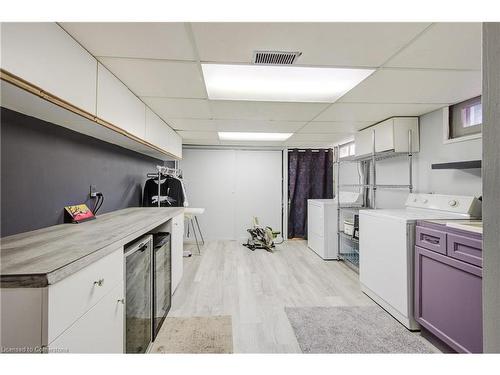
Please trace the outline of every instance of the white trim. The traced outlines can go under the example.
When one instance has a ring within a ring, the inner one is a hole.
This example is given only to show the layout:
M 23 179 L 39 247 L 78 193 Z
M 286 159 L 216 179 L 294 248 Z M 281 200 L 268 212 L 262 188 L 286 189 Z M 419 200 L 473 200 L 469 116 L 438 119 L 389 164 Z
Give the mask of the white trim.
M 288 240 L 288 148 L 283 149 L 282 159 L 283 163 L 282 170 L 282 187 L 283 191 L 282 196 L 282 236 L 283 240 Z
M 443 144 L 450 144 L 468 141 L 482 138 L 482 133 L 476 133 L 478 134 L 473 134 L 460 137 L 456 138 L 448 139 L 443 140 Z
M 476 139 L 482 138 L 482 132 L 475 134 L 467 135 L 455 138 L 450 138 L 449 115 L 449 107 L 442 108 L 443 116 L 443 144 L 451 144 L 468 141 Z

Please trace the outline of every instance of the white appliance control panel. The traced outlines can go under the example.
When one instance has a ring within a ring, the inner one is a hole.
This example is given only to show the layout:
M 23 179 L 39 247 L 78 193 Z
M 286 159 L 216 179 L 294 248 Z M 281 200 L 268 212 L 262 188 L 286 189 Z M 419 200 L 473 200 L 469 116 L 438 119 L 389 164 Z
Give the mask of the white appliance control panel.
M 472 217 L 481 217 L 481 202 L 476 197 L 472 196 L 443 195 L 439 194 L 430 194 L 410 193 L 406 202 L 406 207 L 411 208 L 416 208 L 429 209 L 452 212 L 454 213 L 470 215 Z

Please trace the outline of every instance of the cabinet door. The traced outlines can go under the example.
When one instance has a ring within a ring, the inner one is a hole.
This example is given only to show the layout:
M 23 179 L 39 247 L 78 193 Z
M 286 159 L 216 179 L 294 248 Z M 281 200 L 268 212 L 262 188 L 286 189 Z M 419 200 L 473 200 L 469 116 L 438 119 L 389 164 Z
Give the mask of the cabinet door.
M 411 129 L 412 135 L 412 152 L 419 152 L 419 121 L 418 117 L 409 117 L 407 118 L 394 118 L 394 150 L 397 152 L 407 152 L 409 148 L 409 132 Z
M 123 302 L 124 296 L 124 286 L 122 281 L 113 288 L 112 291 L 49 345 L 49 352 L 92 353 L 123 353 L 124 343 L 124 306 Z
M 97 85 L 97 116 L 124 130 L 129 133 L 143 139 L 145 138 L 146 109 L 145 104 L 141 101 L 117 78 L 101 64 L 98 64 Z
M 376 152 L 382 152 L 392 150 L 394 149 L 394 120 L 390 119 L 385 121 L 374 126 L 375 132 L 375 148 Z
M 169 150 L 172 154 L 180 159 L 182 158 L 182 139 L 180 135 L 176 132 L 174 130 L 170 129 L 169 144 Z
M 180 282 L 183 274 L 183 247 L 184 225 L 184 215 L 182 214 L 177 216 L 172 219 L 172 236 L 171 240 L 172 268 L 172 295 Z
M 480 268 L 416 246 L 415 276 L 415 316 L 417 321 L 439 338 L 459 352 L 482 353 L 482 273 Z
M 372 136 L 373 128 L 369 128 L 364 130 L 360 131 L 355 134 L 355 152 L 356 156 L 361 156 L 371 154 L 373 150 L 373 143 L 372 139 L 373 135 Z
M 154 145 L 168 152 L 172 153 L 170 146 L 171 129 L 163 120 L 150 109 L 146 106 L 146 121 L 145 136 L 145 140 Z
M 115 285 L 123 280 L 123 248 L 119 247 L 117 250 L 62 280 L 48 287 L 48 342 L 50 342 L 81 317 L 110 292 Z
M 82 109 L 92 114 L 96 114 L 96 97 L 97 61 L 56 23 L 2 23 L 1 28 L 2 33 L 1 44 L 1 67 L 5 70 Z

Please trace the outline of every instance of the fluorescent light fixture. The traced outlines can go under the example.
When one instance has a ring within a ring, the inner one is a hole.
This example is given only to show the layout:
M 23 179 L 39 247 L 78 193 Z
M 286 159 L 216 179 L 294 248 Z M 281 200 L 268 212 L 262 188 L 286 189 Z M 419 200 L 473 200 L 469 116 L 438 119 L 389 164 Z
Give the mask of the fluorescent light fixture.
M 209 99 L 214 100 L 240 100 L 263 101 L 306 102 L 334 102 L 374 72 L 372 69 L 352 69 L 320 67 L 277 66 L 255 65 L 210 64 L 202 64 L 202 68 Z
M 287 139 L 293 135 L 293 133 L 274 133 L 252 132 L 218 132 L 219 139 L 229 141 L 283 141 Z

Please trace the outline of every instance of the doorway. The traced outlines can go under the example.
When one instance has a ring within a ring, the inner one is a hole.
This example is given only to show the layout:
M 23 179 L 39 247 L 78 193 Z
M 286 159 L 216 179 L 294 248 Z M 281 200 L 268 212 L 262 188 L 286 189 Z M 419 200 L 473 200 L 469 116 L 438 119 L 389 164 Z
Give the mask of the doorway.
M 183 158 L 181 165 L 190 207 L 205 207 L 205 213 L 199 217 L 200 225 L 206 239 L 213 240 L 236 240 L 245 242 L 248 237 L 247 229 L 251 228 L 254 216 L 258 217 L 262 226 L 270 226 L 275 230 L 282 231 L 282 150 L 204 149 L 186 148 L 183 152 Z

